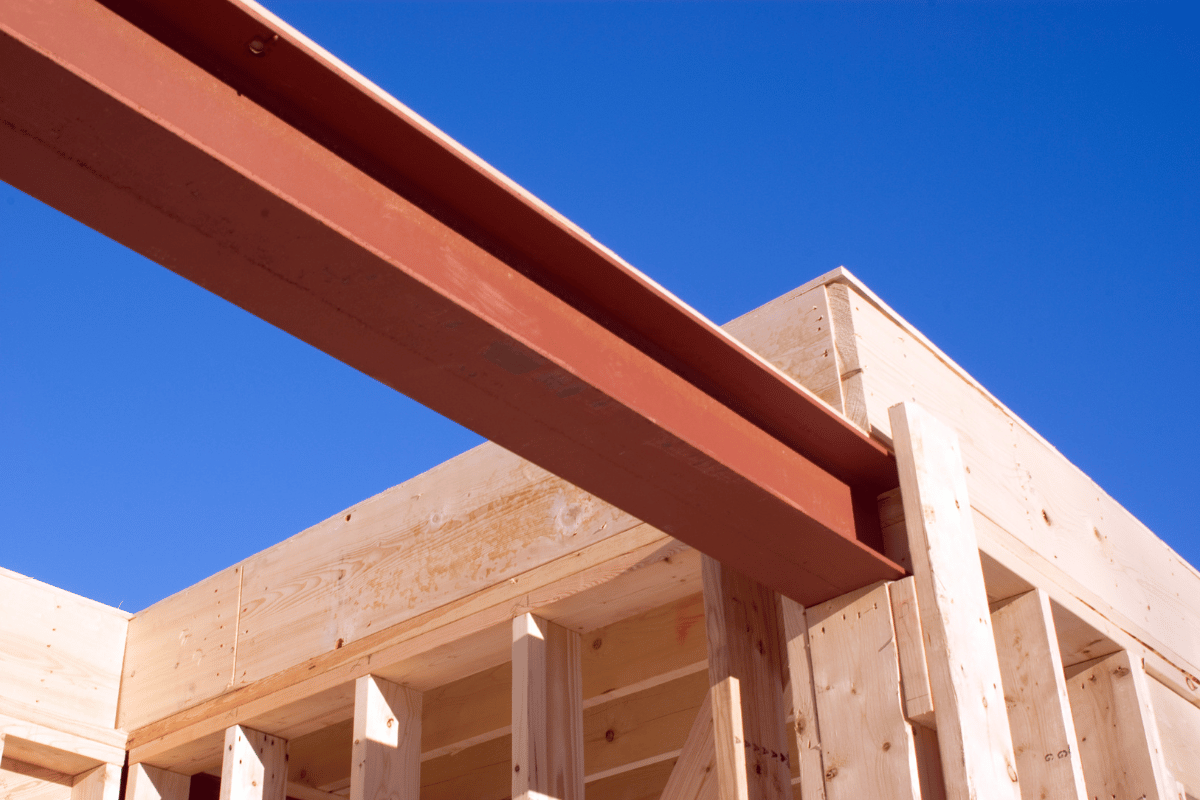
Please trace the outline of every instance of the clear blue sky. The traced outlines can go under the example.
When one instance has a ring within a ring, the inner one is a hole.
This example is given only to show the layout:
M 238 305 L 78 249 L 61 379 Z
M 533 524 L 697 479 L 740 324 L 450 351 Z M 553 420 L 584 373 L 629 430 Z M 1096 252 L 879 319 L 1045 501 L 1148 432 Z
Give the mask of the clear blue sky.
M 1200 563 L 1193 497 L 1200 486 L 1196 455 L 1200 267 L 1200 22 L 1195 11 L 1169 4 L 704 4 L 442 4 L 278 2 L 273 10 L 711 318 L 725 321 L 843 263 L 1192 563 Z M 136 610 L 474 445 L 477 437 L 0 183 L 0 564 L 110 604 Z

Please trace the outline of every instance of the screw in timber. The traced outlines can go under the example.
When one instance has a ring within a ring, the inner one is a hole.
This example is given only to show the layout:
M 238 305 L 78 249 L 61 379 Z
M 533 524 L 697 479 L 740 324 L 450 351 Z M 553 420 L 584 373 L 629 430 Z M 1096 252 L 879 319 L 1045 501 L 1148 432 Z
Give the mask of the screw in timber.
M 260 37 L 253 38 L 248 45 L 250 53 L 256 56 L 260 56 L 264 54 L 266 50 L 266 42 Z

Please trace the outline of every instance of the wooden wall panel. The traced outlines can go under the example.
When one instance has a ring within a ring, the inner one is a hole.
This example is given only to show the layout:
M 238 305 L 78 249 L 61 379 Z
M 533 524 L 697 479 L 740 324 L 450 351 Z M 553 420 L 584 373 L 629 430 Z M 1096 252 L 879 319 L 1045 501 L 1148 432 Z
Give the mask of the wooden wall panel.
M 10 571 L 0 568 L 0 597 L 4 597 L 4 612 L 0 617 L 0 714 L 87 736 L 89 727 L 108 732 L 111 740 L 116 717 L 123 654 L 128 624 L 128 614 Z
M 125 728 L 135 728 L 219 694 L 232 686 L 237 633 L 237 620 L 242 571 L 240 565 L 235 565 L 145 609 L 130 620 L 126 649 L 119 722 Z
M 1200 709 L 1154 679 L 1147 683 L 1167 767 L 1175 779 L 1181 783 L 1189 796 L 1193 798 L 1200 798 Z
M 545 561 L 579 549 L 633 526 L 637 521 L 500 448 L 487 443 L 248 559 L 245 563 L 235 683 L 241 685 L 254 682 L 311 657 L 327 653 L 367 635 L 521 573 Z
M 981 531 L 980 546 L 1039 587 L 1061 587 L 1148 645 L 1181 670 L 1200 677 L 1200 637 L 1180 634 L 1200 629 L 1200 574 L 952 361 L 845 272 L 841 271 L 822 278 L 850 285 L 855 336 L 862 363 L 865 397 L 871 427 L 890 438 L 889 405 L 913 399 L 954 430 L 961 442 L 972 506 L 1001 534 L 1000 540 Z M 1200 686 L 1189 688 L 1182 672 L 1172 685 L 1191 693 L 1192 702 L 1200 705 Z

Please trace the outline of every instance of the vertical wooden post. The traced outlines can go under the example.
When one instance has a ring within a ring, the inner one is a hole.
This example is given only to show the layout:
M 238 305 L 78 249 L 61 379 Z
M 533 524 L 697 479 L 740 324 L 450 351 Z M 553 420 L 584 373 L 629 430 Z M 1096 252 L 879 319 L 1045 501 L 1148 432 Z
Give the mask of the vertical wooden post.
M 1048 598 L 1040 589 L 1018 597 L 997 608 L 991 615 L 1023 799 L 1059 798 L 1066 800 L 1085 800 L 1085 786 L 1078 752 L 1074 745 L 1076 738 L 1058 643 Z
M 806 609 L 818 714 L 821 724 L 825 771 L 825 792 L 829 800 L 858 800 L 869 797 L 881 800 L 921 800 L 917 761 L 912 729 L 905 718 L 888 585 L 879 584 Z
M 819 723 L 816 708 L 806 613 L 805 608 L 789 598 L 781 597 L 781 614 L 786 645 L 794 731 L 797 746 L 800 794 L 802 800 L 825 800 L 824 774 Z
M 142 764 L 131 764 L 127 774 L 125 800 L 189 800 L 191 778 L 188 776 Z
M 287 776 L 287 744 L 285 740 L 237 725 L 226 729 L 224 745 L 220 795 L 220 800 L 285 800 Z
M 1088 797 L 1145 798 L 1149 800 L 1174 800 L 1178 790 L 1167 773 L 1158 730 L 1151 705 L 1146 676 L 1140 663 L 1132 662 L 1127 651 L 1121 651 L 1078 670 L 1073 668 L 1067 686 L 1078 742 L 1078 749 Z
M 528 613 L 513 619 L 512 704 L 512 800 L 550 798 L 557 800 L 584 800 L 581 646 L 579 634 Z
M 792 796 L 783 693 L 783 669 L 778 599 L 773 592 L 705 555 L 701 561 L 718 777 L 721 800 L 746 797 L 750 800 L 789 800 Z
M 937 730 L 922 629 L 920 624 L 919 607 L 916 595 L 915 581 L 911 576 L 889 584 L 888 588 L 899 663 L 905 715 L 909 720 L 925 727 Z
M 420 769 L 422 693 L 369 675 L 356 679 L 354 711 L 350 800 L 374 800 L 379 797 L 394 800 L 418 800 L 420 789 Z
M 104 764 L 75 778 L 71 790 L 71 800 L 118 800 L 120 793 L 120 787 L 121 767 L 114 764 Z
M 902 403 L 889 410 L 919 609 L 923 632 L 947 797 L 953 800 L 1015 800 L 1020 796 L 1016 766 L 986 594 L 960 449 L 956 435 L 915 403 Z

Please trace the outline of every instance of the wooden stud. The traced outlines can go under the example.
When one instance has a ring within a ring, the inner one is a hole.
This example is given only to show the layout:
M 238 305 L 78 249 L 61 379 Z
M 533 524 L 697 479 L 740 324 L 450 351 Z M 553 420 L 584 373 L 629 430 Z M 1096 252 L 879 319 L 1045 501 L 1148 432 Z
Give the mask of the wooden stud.
M 188 776 L 143 764 L 131 764 L 127 774 L 125 800 L 188 800 L 190 791 L 191 778 Z
M 1088 797 L 1145 798 L 1149 800 L 1174 800 L 1177 789 L 1165 766 L 1159 733 L 1152 708 L 1145 674 L 1140 663 L 1133 663 L 1125 650 L 1073 669 L 1066 683 L 1077 737 L 1079 755 Z
M 115 764 L 104 764 L 75 778 L 71 791 L 71 800 L 118 800 L 120 793 L 120 785 L 121 767 Z
M 905 715 L 911 721 L 932 729 L 936 729 L 936 723 L 915 585 L 915 579 L 910 577 L 889 584 L 889 594 L 895 631 Z
M 777 596 L 761 585 L 705 555 L 702 560 L 705 614 L 719 785 L 721 800 L 746 797 L 750 800 L 781 800 L 792 797 L 784 704 L 780 622 Z M 742 773 L 746 782 L 743 794 Z
M 1023 800 L 1041 800 L 1048 797 L 1077 800 L 1085 800 L 1085 786 L 1078 751 L 1073 745 L 1076 739 L 1061 658 L 1049 601 L 1044 592 L 1035 590 L 1001 605 L 991 614 Z
M 710 690 L 697 712 L 696 717 L 661 795 L 661 800 L 718 800 L 719 793 L 716 775 L 716 749 L 714 733 L 712 703 L 712 691 Z
M 224 745 L 220 794 L 220 800 L 285 800 L 287 776 L 287 744 L 285 740 L 238 725 L 226 729 Z
M 924 635 L 947 797 L 953 800 L 1015 800 L 1021 795 L 988 605 L 958 439 L 954 433 L 916 403 L 900 403 L 889 410 L 920 615 Z
M 781 611 L 787 655 L 793 726 L 797 750 L 800 794 L 803 800 L 825 800 L 824 774 L 819 723 L 816 708 L 806 614 L 804 607 L 784 596 L 781 600 Z
M 557 800 L 584 800 L 584 788 L 581 647 L 579 634 L 527 613 L 513 619 L 512 704 L 512 795 L 514 799 L 553 798 Z
M 350 794 L 351 800 L 371 800 L 382 797 L 398 800 L 418 800 L 420 788 L 422 694 L 407 687 L 367 675 L 356 679 Z
M 881 800 L 920 800 L 920 784 L 912 730 L 905 718 L 900 688 L 900 676 L 887 584 L 879 584 L 807 609 L 807 619 L 817 710 L 821 725 L 826 796 L 831 800 L 858 800 L 869 797 Z

